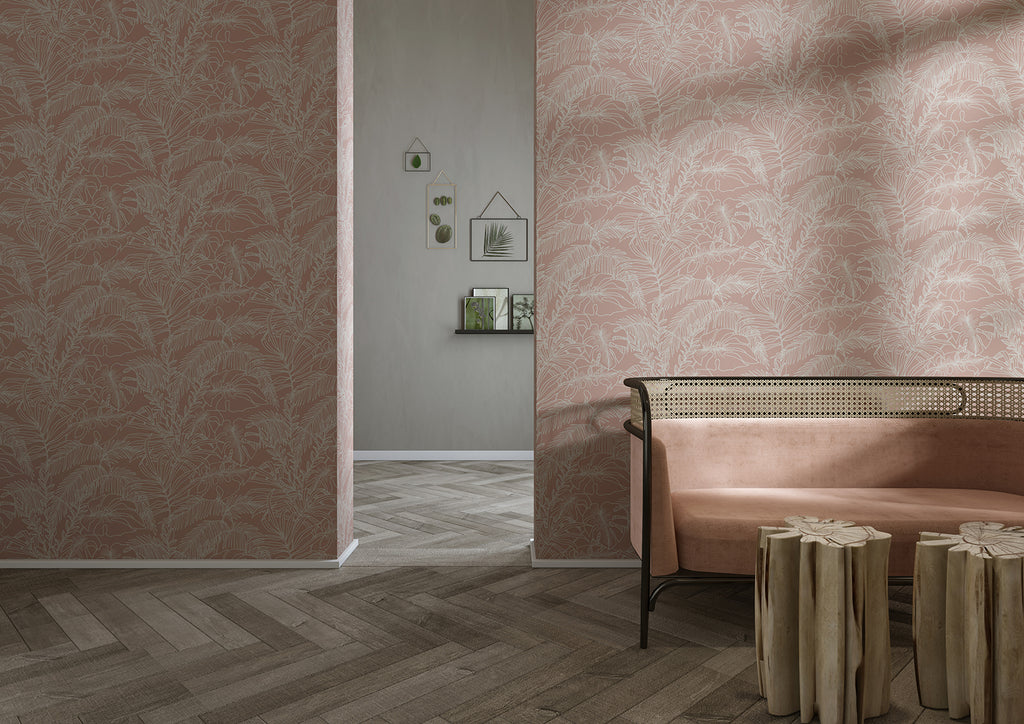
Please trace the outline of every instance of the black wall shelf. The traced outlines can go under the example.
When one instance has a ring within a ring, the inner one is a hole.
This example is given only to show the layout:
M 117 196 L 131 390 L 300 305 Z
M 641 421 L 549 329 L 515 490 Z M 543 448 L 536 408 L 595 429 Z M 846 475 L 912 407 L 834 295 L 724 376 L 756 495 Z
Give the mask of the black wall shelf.
M 532 330 L 473 330 L 457 329 L 454 330 L 455 334 L 480 335 L 531 335 L 535 332 Z

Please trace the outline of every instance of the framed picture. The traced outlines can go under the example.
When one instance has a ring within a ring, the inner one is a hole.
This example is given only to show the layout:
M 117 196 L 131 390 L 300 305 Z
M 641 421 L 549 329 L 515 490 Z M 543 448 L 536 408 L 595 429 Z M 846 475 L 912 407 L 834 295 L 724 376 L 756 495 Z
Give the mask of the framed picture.
M 512 330 L 534 330 L 534 324 L 535 311 L 534 294 L 530 293 L 519 293 L 511 295 L 511 304 L 510 309 Z
M 404 170 L 408 172 L 430 172 L 430 152 L 406 151 L 404 155 L 405 165 Z
M 404 154 L 404 170 L 407 172 L 426 172 L 430 171 L 430 152 L 420 139 L 416 137 Z
M 494 318 L 495 298 L 490 296 L 466 296 L 464 300 L 464 310 L 463 329 L 470 330 L 494 330 Z
M 528 261 L 528 219 L 519 217 L 517 218 L 471 218 L 470 223 L 470 261 Z
M 493 314 L 494 325 L 492 329 L 501 330 L 509 330 L 510 314 L 509 301 L 510 297 L 508 288 L 473 288 L 472 293 L 474 296 L 491 297 L 495 299 Z
M 447 176 L 445 172 L 441 171 L 433 183 L 427 184 L 426 189 L 426 244 L 428 249 L 456 249 L 456 186 Z M 437 181 L 443 176 L 448 179 L 448 183 L 441 183 Z

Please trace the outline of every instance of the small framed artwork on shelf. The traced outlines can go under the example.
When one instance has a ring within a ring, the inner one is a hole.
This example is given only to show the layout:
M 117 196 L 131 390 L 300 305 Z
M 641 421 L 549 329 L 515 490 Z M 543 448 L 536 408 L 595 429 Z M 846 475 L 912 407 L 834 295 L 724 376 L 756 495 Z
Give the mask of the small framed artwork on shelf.
M 510 316 L 509 302 L 510 296 L 508 288 L 472 288 L 472 294 L 477 297 L 493 297 L 495 301 L 493 315 L 494 325 L 492 328 L 496 330 L 509 330 Z
M 468 330 L 494 330 L 495 297 L 491 296 L 466 296 L 464 300 L 464 308 L 463 329 Z
M 534 330 L 534 325 L 535 309 L 534 294 L 530 293 L 516 293 L 511 296 L 511 304 L 510 308 L 511 320 L 511 329 L 516 330 Z

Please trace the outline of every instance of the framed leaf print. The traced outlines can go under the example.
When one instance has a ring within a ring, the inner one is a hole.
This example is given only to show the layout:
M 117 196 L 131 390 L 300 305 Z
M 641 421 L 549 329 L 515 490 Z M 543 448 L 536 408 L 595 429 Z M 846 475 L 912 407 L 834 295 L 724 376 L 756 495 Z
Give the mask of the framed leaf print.
M 494 194 L 479 217 L 470 218 L 470 261 L 528 261 L 528 220 L 520 216 L 517 212 L 499 191 Z M 499 195 L 509 209 L 516 216 L 498 217 L 487 216 L 488 209 Z
M 404 170 L 408 172 L 430 172 L 430 153 L 418 136 L 404 153 Z
M 412 172 L 430 172 L 430 154 L 427 152 L 415 152 L 407 151 L 405 154 L 405 171 Z
M 512 323 L 511 329 L 516 330 L 534 330 L 534 325 L 535 307 L 534 294 L 530 293 L 512 293 L 510 311 Z
M 463 329 L 470 330 L 494 330 L 494 320 L 495 298 L 490 296 L 466 296 L 464 300 L 464 310 Z
M 493 329 L 498 330 L 509 330 L 510 315 L 509 300 L 510 297 L 508 288 L 472 288 L 472 295 L 475 297 L 493 297 L 495 301 L 494 310 L 494 324 Z
M 428 249 L 456 249 L 456 186 L 447 175 L 443 169 L 432 183 L 426 185 L 426 245 Z M 447 183 L 439 182 L 442 176 L 447 179 Z

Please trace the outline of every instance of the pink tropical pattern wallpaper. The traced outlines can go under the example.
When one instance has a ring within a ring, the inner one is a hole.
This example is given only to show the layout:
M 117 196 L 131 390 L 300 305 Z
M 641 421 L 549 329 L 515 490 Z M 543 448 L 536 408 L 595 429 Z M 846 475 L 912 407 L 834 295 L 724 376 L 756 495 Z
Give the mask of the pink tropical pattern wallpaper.
M 1017 0 L 936 0 L 781 2 L 773 0 L 537 0 L 537 306 L 536 554 L 541 558 L 614 558 L 628 555 L 628 440 L 622 428 L 628 397 L 620 380 L 630 375 L 870 375 L 1024 375 L 1024 6 Z
M 115 0 L 3 1 L 0 17 L 0 557 L 11 559 L 331 559 L 349 530 L 338 520 L 339 464 L 338 342 L 337 167 L 337 4 L 320 0 Z

